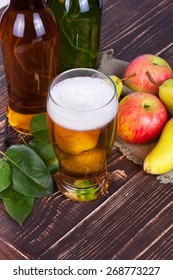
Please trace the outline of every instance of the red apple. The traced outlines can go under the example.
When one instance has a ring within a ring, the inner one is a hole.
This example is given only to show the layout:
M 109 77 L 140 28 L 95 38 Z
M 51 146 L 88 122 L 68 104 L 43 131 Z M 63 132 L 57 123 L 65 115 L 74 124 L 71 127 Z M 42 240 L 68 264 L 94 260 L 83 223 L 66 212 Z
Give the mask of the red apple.
M 154 85 L 149 79 L 146 74 L 147 71 L 149 71 L 151 75 L 155 82 L 159 85 L 161 85 L 164 81 L 173 77 L 173 73 L 171 68 L 169 64 L 163 59 L 158 56 L 150 54 L 144 54 L 133 59 L 127 67 L 125 73 L 125 78 L 129 76 L 135 72 L 136 76 L 129 78 L 127 78 L 123 83 L 133 91 L 139 91 L 151 93 L 157 95 L 159 90 L 158 86 Z
M 161 100 L 156 96 L 150 93 L 140 92 L 133 92 L 124 97 L 120 102 L 117 117 L 117 135 L 122 139 L 130 143 L 141 144 L 147 143 L 153 140 L 159 136 L 168 118 L 167 110 Z

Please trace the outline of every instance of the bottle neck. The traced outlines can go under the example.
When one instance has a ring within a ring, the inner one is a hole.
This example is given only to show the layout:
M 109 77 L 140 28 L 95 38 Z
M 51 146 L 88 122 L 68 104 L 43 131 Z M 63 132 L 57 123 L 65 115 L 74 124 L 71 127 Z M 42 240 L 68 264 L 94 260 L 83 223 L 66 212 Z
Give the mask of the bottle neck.
M 10 3 L 10 8 L 15 9 L 23 10 L 32 9 L 40 9 L 44 7 L 45 1 L 46 0 L 11 0 Z

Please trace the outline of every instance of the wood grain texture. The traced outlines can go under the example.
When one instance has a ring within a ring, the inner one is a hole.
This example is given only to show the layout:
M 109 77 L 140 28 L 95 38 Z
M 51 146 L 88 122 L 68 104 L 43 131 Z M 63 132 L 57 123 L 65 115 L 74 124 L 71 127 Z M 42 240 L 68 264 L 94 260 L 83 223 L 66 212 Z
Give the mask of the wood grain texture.
M 147 251 L 157 242 L 159 245 L 160 240 L 168 231 L 173 233 L 173 218 L 171 214 L 173 211 L 173 187 L 159 185 L 153 176 L 148 175 L 148 178 L 144 178 L 143 173 L 140 171 L 130 180 L 99 207 L 94 211 L 72 230 L 44 253 L 40 258 L 47 259 L 133 259 L 139 259 L 144 252 L 147 257 Z M 166 255 L 167 259 L 172 258 L 172 249 Z M 146 179 L 150 183 L 146 185 Z
M 173 259 L 173 186 L 169 184 L 163 185 L 153 176 L 143 172 L 141 166 L 136 165 L 126 159 L 119 151 L 115 150 L 110 155 L 108 168 L 110 181 L 109 193 L 96 201 L 85 203 L 78 203 L 63 197 L 57 190 L 50 198 L 37 199 L 32 212 L 21 227 L 7 215 L 1 202 L 0 204 L 0 259 L 128 259 Z M 138 55 L 145 53 L 158 54 L 169 62 L 173 67 L 173 43 L 172 39 L 173 5 L 172 0 L 148 0 L 142 1 L 104 0 L 101 41 L 101 51 L 113 49 L 115 58 L 129 61 Z M 6 107 L 8 102 L 2 54 L 0 49 L 0 151 L 7 147 L 5 140 L 5 129 Z M 8 127 L 10 136 L 17 134 Z
M 12 246 L 11 245 L 11 244 L 6 243 L 2 240 L 0 238 L 0 260 L 10 260 L 8 259 L 13 260 L 27 260 L 28 258 L 22 254 L 22 253 Z
M 8 240 L 14 247 L 19 245 L 20 241 L 20 248 L 21 252 L 31 258 L 36 258 L 59 239 L 60 239 L 65 235 L 92 212 L 99 207 L 101 203 L 108 199 L 111 194 L 113 194 L 133 176 L 141 168 L 128 160 L 127 164 L 126 159 L 117 151 L 113 151 L 109 160 L 111 162 L 109 165 L 110 181 L 109 194 L 96 201 L 87 203 L 81 203 L 73 202 L 69 199 L 65 199 L 58 191 L 52 197 L 37 200 L 35 206 L 31 215 L 24 223 L 22 227 L 19 227 L 17 223 L 11 220 L 5 211 L 0 211 L 0 221 L 1 219 L 0 235 L 5 241 L 8 236 Z M 127 167 L 125 174 L 124 170 L 124 166 L 125 162 Z M 13 229 L 11 232 L 11 226 Z
M 160 55 L 173 65 L 173 41 L 171 40 L 173 16 L 173 2 L 169 0 L 167 1 L 160 1 L 156 0 L 152 1 L 148 0 L 142 1 L 132 0 L 134 1 L 124 1 L 120 0 L 116 1 L 112 1 L 104 0 L 103 22 L 102 29 L 101 50 L 114 49 L 114 53 L 117 58 L 128 61 L 141 54 L 148 53 L 156 54 Z

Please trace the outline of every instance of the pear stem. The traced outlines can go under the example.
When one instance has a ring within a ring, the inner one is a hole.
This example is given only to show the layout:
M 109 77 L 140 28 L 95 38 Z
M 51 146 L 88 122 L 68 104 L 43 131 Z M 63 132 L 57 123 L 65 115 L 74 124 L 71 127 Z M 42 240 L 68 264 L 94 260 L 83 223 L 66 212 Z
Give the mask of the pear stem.
M 149 71 L 147 71 L 146 74 L 150 81 L 152 83 L 159 88 L 160 85 L 155 81 Z
M 122 82 L 128 79 L 136 76 L 136 73 L 134 73 L 130 75 L 121 79 L 119 79 L 115 82 L 118 84 L 120 82 Z
M 132 73 L 132 74 L 128 76 L 121 79 L 120 81 L 124 81 L 128 79 L 136 76 L 136 73 Z

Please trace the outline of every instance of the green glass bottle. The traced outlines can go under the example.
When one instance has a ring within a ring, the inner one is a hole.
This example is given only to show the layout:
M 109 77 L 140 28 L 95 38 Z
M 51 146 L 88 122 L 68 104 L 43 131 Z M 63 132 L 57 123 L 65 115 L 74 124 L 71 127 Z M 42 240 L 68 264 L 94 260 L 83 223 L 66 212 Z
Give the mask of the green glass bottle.
M 59 25 L 59 59 L 58 65 L 59 73 L 69 69 L 74 68 L 82 67 L 93 68 L 97 67 L 99 51 L 100 41 L 101 26 L 102 8 L 102 0 L 47 0 L 47 4 L 54 14 Z

